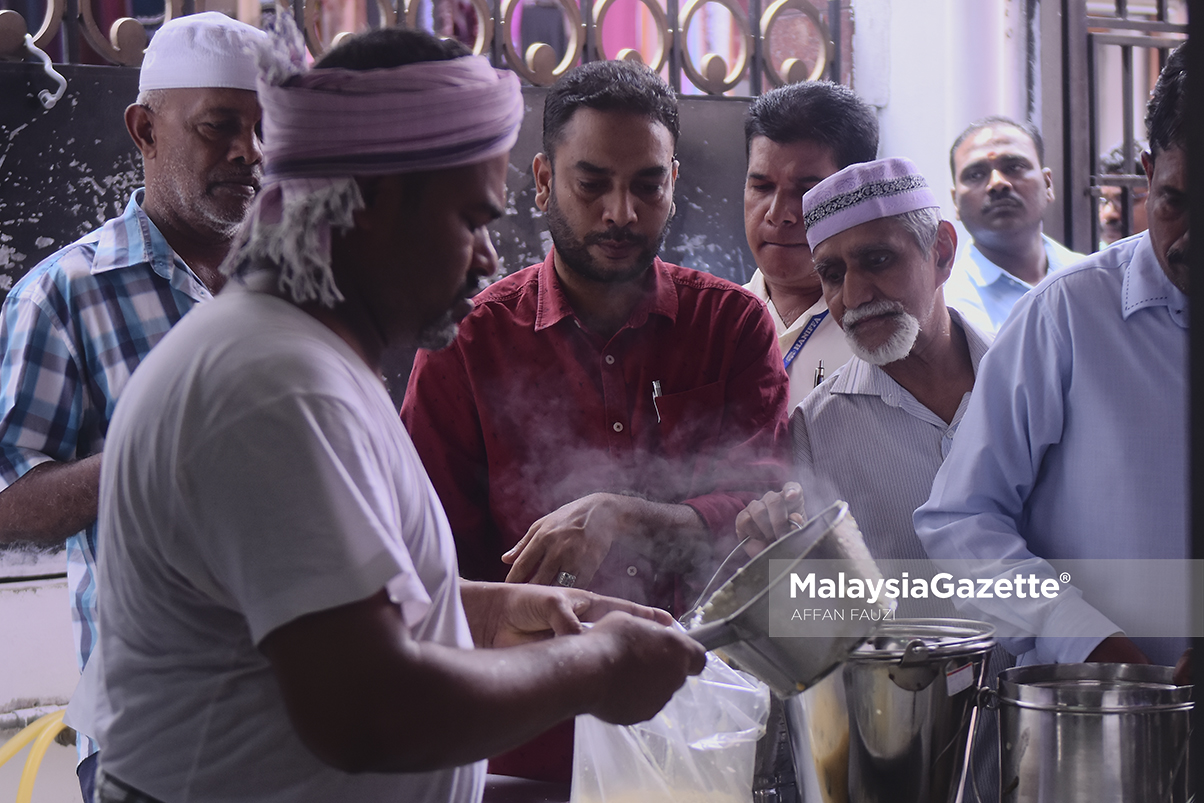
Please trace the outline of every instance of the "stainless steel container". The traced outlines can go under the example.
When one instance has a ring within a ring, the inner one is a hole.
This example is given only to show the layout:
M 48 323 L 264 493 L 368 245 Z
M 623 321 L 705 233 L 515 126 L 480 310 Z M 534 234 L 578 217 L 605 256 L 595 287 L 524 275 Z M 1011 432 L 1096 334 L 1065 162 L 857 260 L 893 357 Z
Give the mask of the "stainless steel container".
M 848 798 L 851 803 L 951 803 L 959 798 L 966 774 L 967 752 L 977 714 L 977 700 L 984 678 L 987 659 L 993 647 L 993 627 L 984 623 L 952 619 L 911 619 L 884 623 L 877 635 L 852 654 L 844 669 L 845 695 L 849 713 L 849 739 Z
M 795 637 L 774 635 L 772 595 L 788 596 L 791 573 L 806 567 L 821 578 L 835 582 L 838 575 L 865 581 L 883 580 L 845 503 L 840 500 L 763 550 L 709 595 L 694 613 L 686 615 L 690 634 L 709 650 L 719 648 L 740 667 L 768 685 L 781 699 L 795 695 L 839 666 L 849 653 L 877 630 L 888 609 L 884 601 L 864 605 L 875 614 L 800 630 Z
M 998 692 L 1003 803 L 1054 801 L 1064 803 L 1184 803 L 1189 800 L 1188 743 L 1191 687 L 1174 685 L 1171 667 L 1129 664 L 1062 664 L 1015 667 L 999 675 Z

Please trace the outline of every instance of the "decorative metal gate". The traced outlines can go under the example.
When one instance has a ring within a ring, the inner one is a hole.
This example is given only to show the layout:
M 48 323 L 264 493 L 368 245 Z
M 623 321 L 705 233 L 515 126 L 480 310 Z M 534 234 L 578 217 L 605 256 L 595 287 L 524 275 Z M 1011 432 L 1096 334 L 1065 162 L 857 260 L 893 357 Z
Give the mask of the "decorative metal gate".
M 848 76 L 847 50 L 851 39 L 851 0 L 814 3 L 803 0 L 627 0 L 642 6 L 653 25 L 655 44 L 646 53 L 637 48 L 608 48 L 604 38 L 604 21 L 615 10 L 616 0 L 437 0 L 435 9 L 460 5 L 473 16 L 456 32 L 431 9 L 431 0 L 368 0 L 363 16 L 366 27 L 396 26 L 434 28 L 436 33 L 461 36 L 476 53 L 490 56 L 495 64 L 514 70 L 531 85 L 547 86 L 576 63 L 610 57 L 641 60 L 661 72 L 675 89 L 691 94 L 751 96 L 788 82 L 820 78 L 840 81 Z M 46 0 L 41 19 L 26 20 L 37 13 L 38 0 L 7 0 L 7 5 L 24 9 L 0 11 L 0 59 L 19 59 L 27 55 L 26 42 L 51 51 L 56 62 L 79 62 L 84 43 L 107 64 L 139 66 L 149 34 L 166 19 L 219 6 L 220 0 L 168 0 L 164 14 L 142 20 L 123 16 L 106 26 L 96 6 L 104 0 Z M 285 0 L 283 8 L 289 8 L 305 31 L 310 53 L 320 56 L 338 36 L 324 16 L 322 0 Z M 534 40 L 516 25 L 524 10 L 536 9 L 552 13 L 553 42 Z M 261 12 L 257 3 L 238 0 L 240 18 L 258 17 Z M 713 21 L 720 33 L 701 42 L 695 34 Z
M 1061 15 L 1061 70 L 1045 68 L 1043 83 L 1046 116 L 1059 115 L 1063 136 L 1061 187 L 1066 187 L 1064 243 L 1075 250 L 1089 252 L 1096 250 L 1100 237 L 1097 210 L 1103 187 L 1119 187 L 1126 234 L 1133 231 L 1133 191 L 1145 188 L 1146 178 L 1140 174 L 1138 157 L 1143 133 L 1144 101 L 1169 51 L 1186 39 L 1185 3 L 1166 0 L 1089 2 L 1085 0 L 1061 0 L 1058 10 L 1050 0 L 1044 0 L 1051 8 L 1042 11 L 1047 21 L 1053 12 Z M 1106 152 L 1117 143 L 1121 156 L 1121 171 L 1101 171 L 1101 154 Z M 1106 131 L 1115 130 L 1119 121 L 1119 130 L 1111 141 L 1101 140 Z M 1121 98 L 1112 96 L 1118 72 Z

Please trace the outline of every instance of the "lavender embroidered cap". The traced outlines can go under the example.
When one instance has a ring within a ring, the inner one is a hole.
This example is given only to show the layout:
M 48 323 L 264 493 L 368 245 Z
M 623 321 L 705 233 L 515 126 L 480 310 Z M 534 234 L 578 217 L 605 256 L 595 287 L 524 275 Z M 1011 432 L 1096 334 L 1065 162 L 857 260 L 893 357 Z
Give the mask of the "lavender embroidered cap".
M 939 202 L 915 164 L 906 158 L 895 157 L 850 165 L 820 182 L 802 197 L 802 212 L 809 247 L 813 250 L 825 240 L 846 230 L 867 222 L 925 208 L 939 208 Z
M 184 88 L 228 88 L 255 91 L 258 72 L 257 58 L 260 48 L 267 43 L 267 33 L 219 12 L 202 12 L 172 19 L 163 25 L 153 36 L 144 56 L 139 77 L 139 91 Z

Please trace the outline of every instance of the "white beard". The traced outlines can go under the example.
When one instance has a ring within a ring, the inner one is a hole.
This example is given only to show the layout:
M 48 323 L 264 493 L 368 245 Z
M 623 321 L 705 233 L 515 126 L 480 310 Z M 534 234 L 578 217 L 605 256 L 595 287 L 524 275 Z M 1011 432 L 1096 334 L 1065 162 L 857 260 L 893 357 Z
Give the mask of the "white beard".
M 855 356 L 871 364 L 881 366 L 906 358 L 914 346 L 920 330 L 920 324 L 917 318 L 909 313 L 897 302 L 883 300 L 869 303 L 854 309 L 846 310 L 842 320 L 847 342 Z M 853 330 L 856 323 L 866 318 L 884 314 L 895 313 L 896 328 L 889 338 L 879 345 L 871 349 L 861 344 Z

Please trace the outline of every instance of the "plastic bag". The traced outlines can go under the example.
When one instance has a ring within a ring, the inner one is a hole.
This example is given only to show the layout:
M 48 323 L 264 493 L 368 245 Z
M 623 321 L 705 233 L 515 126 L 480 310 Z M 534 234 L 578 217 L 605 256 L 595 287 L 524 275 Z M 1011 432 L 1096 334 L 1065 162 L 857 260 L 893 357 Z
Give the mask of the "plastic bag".
M 571 803 L 750 803 L 757 740 L 764 734 L 769 705 L 769 688 L 747 674 L 732 668 L 711 654 L 701 675 L 689 678 L 660 713 L 649 721 L 630 726 L 611 725 L 587 714 L 576 718 Z

